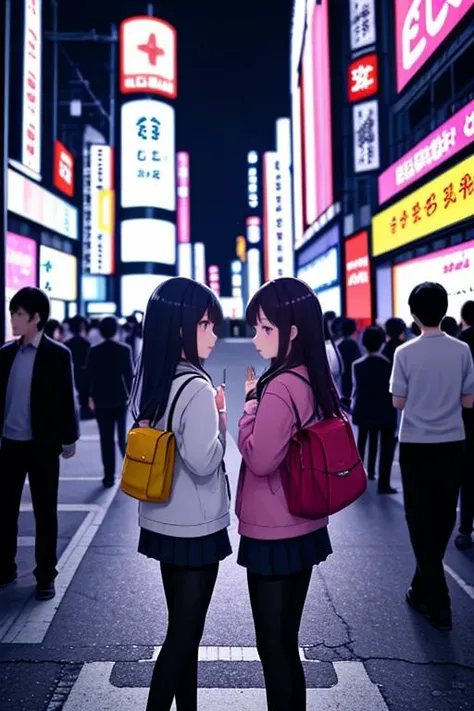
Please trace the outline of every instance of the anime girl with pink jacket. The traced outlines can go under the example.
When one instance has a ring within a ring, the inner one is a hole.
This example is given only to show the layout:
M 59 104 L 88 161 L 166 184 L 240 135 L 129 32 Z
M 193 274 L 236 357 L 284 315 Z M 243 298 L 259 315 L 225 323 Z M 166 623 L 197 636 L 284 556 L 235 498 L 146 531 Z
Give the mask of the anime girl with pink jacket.
M 321 306 L 313 290 L 299 279 L 281 278 L 265 284 L 254 296 L 247 307 L 246 321 L 255 328 L 254 344 L 262 357 L 270 362 L 270 366 L 257 381 L 251 369 L 247 373 L 245 412 L 239 422 L 238 444 L 242 457 L 236 505 L 241 538 L 237 562 L 247 569 L 248 586 L 258 649 L 264 672 L 268 711 L 303 711 L 306 707 L 306 684 L 298 647 L 299 628 L 313 568 L 333 553 L 327 528 L 328 519 L 311 520 L 293 516 L 289 512 L 283 487 L 284 463 L 290 440 L 297 428 L 296 410 L 303 426 L 314 423 L 318 418 L 340 414 L 339 397 L 331 375 L 326 350 Z

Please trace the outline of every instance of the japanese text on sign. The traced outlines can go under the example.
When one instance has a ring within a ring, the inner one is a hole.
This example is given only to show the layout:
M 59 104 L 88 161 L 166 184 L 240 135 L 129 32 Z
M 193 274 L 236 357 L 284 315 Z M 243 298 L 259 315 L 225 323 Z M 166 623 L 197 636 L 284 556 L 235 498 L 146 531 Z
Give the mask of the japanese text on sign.
M 353 113 L 354 171 L 358 173 L 376 169 L 380 167 L 379 146 L 378 103 L 375 99 L 353 106 Z
M 375 6 L 374 0 L 350 0 L 350 45 L 352 50 L 357 50 L 375 43 L 376 39 L 376 29 Z
M 371 54 L 355 61 L 349 66 L 349 86 L 348 97 L 351 102 L 367 98 L 378 92 L 378 63 L 376 54 Z
M 474 214 L 474 157 L 471 157 L 432 181 L 386 210 L 373 217 L 373 250 L 374 256 L 411 242 L 444 227 L 451 225 Z
M 23 66 L 23 93 L 22 150 L 22 164 L 39 175 L 41 171 L 41 86 L 42 46 L 41 39 L 42 29 L 41 12 L 42 14 L 41 0 L 25 0 L 24 5 L 25 14 L 24 37 Z

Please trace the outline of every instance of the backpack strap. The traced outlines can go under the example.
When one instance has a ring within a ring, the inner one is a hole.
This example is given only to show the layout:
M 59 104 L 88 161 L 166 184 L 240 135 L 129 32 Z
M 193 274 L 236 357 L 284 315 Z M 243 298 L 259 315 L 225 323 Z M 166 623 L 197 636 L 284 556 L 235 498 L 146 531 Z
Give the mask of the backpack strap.
M 181 394 L 188 384 L 192 381 L 198 379 L 205 380 L 205 378 L 197 374 L 187 379 L 179 388 L 173 399 L 169 412 L 167 423 L 167 431 L 170 432 L 172 431 L 172 421 L 178 400 Z M 175 377 L 180 377 L 189 373 L 184 373 Z
M 288 373 L 293 375 L 301 380 L 311 387 L 311 384 L 309 380 L 303 376 L 289 369 L 285 369 L 277 372 L 278 375 L 285 373 Z M 302 429 L 302 424 L 297 407 L 293 400 L 290 393 L 290 399 L 295 416 L 297 428 L 298 430 Z

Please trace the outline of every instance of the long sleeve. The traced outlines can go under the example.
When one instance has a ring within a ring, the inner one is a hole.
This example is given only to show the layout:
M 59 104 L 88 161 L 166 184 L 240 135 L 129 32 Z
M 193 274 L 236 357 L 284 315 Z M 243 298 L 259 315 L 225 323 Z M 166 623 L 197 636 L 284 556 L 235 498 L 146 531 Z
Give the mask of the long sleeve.
M 63 445 L 70 445 L 75 443 L 79 437 L 79 422 L 78 413 L 76 407 L 74 382 L 72 360 L 70 353 L 65 352 L 61 359 L 60 381 L 58 384 L 58 391 L 62 407 L 62 411 L 59 420 L 61 424 L 61 435 L 60 440 Z
M 219 427 L 218 414 L 215 403 L 212 387 L 206 383 L 193 396 L 183 411 L 177 443 L 179 453 L 188 468 L 197 476 L 208 476 L 215 472 L 222 462 L 224 454 L 223 436 Z
M 123 372 L 124 383 L 126 388 L 127 396 L 131 393 L 134 373 L 133 356 L 131 348 L 127 346 L 127 351 L 124 355 L 124 374 Z
M 285 387 L 275 383 L 270 385 L 263 395 L 259 404 L 254 414 L 244 414 L 239 422 L 239 430 L 238 445 L 244 461 L 256 476 L 267 476 L 274 472 L 283 461 L 287 453 L 291 436 L 295 425 L 295 415 L 285 398 Z

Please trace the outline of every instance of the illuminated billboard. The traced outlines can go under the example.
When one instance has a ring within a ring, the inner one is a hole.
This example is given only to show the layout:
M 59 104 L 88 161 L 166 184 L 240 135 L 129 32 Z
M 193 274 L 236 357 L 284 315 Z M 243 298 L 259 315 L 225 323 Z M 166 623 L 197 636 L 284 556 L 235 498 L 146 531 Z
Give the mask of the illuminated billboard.
M 205 245 L 202 243 L 193 243 L 193 266 L 194 274 L 193 278 L 197 281 L 201 283 L 206 283 L 206 274 L 205 251 Z
M 420 178 L 431 172 L 435 168 L 441 165 L 455 154 L 474 142 L 474 99 L 421 141 L 379 176 L 378 182 L 379 194 L 379 204 L 383 203 Z
M 175 113 L 172 107 L 160 101 L 152 99 L 140 99 L 125 103 L 122 107 L 121 119 L 121 204 L 123 208 L 138 207 L 153 207 L 174 211 L 176 206 L 175 131 Z
M 248 217 L 246 221 L 246 231 L 247 241 L 251 244 L 258 244 L 261 240 L 261 217 Z
M 354 169 L 355 173 L 360 173 L 378 169 L 380 165 L 379 126 L 378 100 L 370 100 L 353 105 L 353 141 Z
M 156 288 L 162 283 L 171 277 L 165 275 L 145 274 L 129 274 L 121 276 L 121 310 L 123 315 L 128 316 L 137 311 L 145 312 L 149 299 Z
M 402 318 L 408 323 L 413 321 L 408 304 L 408 299 L 413 288 L 424 281 L 430 281 L 442 284 L 448 293 L 448 315 L 454 317 L 459 323 L 461 308 L 467 300 L 474 300 L 474 240 L 460 245 L 446 249 L 397 265 L 392 268 L 393 280 L 393 312 L 395 316 Z
M 109 146 L 101 144 L 95 144 L 90 146 L 90 233 L 89 256 L 89 273 L 99 275 L 110 275 L 114 273 L 114 235 L 115 201 L 113 155 L 113 149 Z
M 293 169 L 292 173 L 293 181 L 293 217 L 294 237 L 295 247 L 298 247 L 302 240 L 304 229 L 303 198 L 303 180 L 302 176 L 303 164 L 302 131 L 301 109 L 302 99 L 301 87 L 299 85 L 295 90 L 292 96 L 292 165 Z
M 56 188 L 71 198 L 74 196 L 74 160 L 72 155 L 60 141 L 55 140 L 54 156 L 53 183 Z
M 265 264 L 265 277 L 266 281 L 285 276 L 293 276 L 293 251 L 291 205 L 291 188 L 289 167 L 285 165 L 277 152 L 268 152 L 263 155 L 264 167 L 264 242 Z
M 42 0 L 23 0 L 24 12 L 22 102 L 22 164 L 40 178 L 41 168 L 41 146 L 42 124 L 41 120 L 42 102 Z
M 188 243 L 184 243 L 178 244 L 178 275 L 185 278 L 192 279 L 193 271 L 193 262 L 192 264 L 193 252 L 192 245 L 189 241 Z
M 254 151 L 250 151 L 247 156 L 248 170 L 248 184 L 247 188 L 248 198 L 248 205 L 251 209 L 255 209 L 259 207 L 258 184 L 258 154 Z
M 352 62 L 348 68 L 348 98 L 350 102 L 355 102 L 377 94 L 378 90 L 378 59 L 376 53 L 367 55 Z
M 395 29 L 397 80 L 397 88 L 399 92 L 404 88 L 447 37 L 474 4 L 474 0 L 395 0 Z
M 368 233 L 364 231 L 346 240 L 345 245 L 345 272 L 346 294 L 346 316 L 360 321 L 364 321 L 369 325 L 372 319 L 371 286 Z
M 124 219 L 121 223 L 121 261 L 126 263 L 135 262 L 144 262 L 174 265 L 176 261 L 176 227 L 172 222 L 151 218 Z
M 350 0 L 350 44 L 351 50 L 356 51 L 376 43 L 376 29 L 375 0 Z
M 341 293 L 339 271 L 339 252 L 337 247 L 332 247 L 327 251 L 298 269 L 297 276 L 306 283 L 314 290 L 320 302 L 323 312 L 334 310 L 338 316 L 341 312 Z
M 39 286 L 52 299 L 56 299 L 66 301 L 75 301 L 77 298 L 77 260 L 75 256 L 60 251 L 46 246 L 40 246 L 40 253 Z
M 398 248 L 472 216 L 474 212 L 474 157 L 473 155 L 375 216 L 372 221 L 372 255 L 377 256 Z
M 29 286 L 37 286 L 37 245 L 34 240 L 11 232 L 6 232 L 6 239 L 5 270 L 5 303 L 6 341 L 10 340 L 12 337 L 9 309 L 9 303 L 11 299 L 21 288 Z
M 219 267 L 216 265 L 209 265 L 208 270 L 208 284 L 211 290 L 218 296 L 220 295 L 220 276 Z
M 177 152 L 177 227 L 178 243 L 189 243 L 191 240 L 190 201 L 190 165 L 189 154 L 186 152 Z
M 260 288 L 261 284 L 260 250 L 256 248 L 249 248 L 247 254 L 247 285 L 248 297 L 250 300 L 259 288 Z
M 177 97 L 177 67 L 176 30 L 165 21 L 147 16 L 136 16 L 128 19 L 121 23 L 120 39 L 121 53 L 120 84 L 121 92 L 126 94 L 140 92 L 162 95 L 172 99 Z

